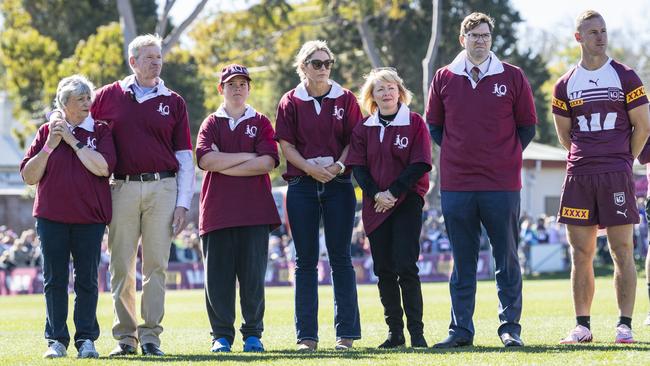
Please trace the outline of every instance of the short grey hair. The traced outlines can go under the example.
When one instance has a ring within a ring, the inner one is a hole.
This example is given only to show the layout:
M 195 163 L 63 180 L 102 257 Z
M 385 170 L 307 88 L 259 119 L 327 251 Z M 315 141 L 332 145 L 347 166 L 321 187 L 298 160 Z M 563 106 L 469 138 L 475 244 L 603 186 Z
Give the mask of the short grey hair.
M 84 76 L 77 74 L 64 78 L 59 82 L 55 99 L 55 107 L 61 110 L 67 105 L 68 101 L 71 96 L 90 95 L 91 101 L 94 100 L 94 85 Z
M 334 55 L 327 45 L 327 42 L 322 40 L 314 40 L 305 42 L 298 53 L 295 58 L 293 66 L 296 67 L 296 70 L 301 79 L 301 80 L 305 80 L 306 76 L 302 68 L 307 60 L 317 51 L 323 51 L 327 53 L 330 59 L 334 60 Z
M 140 50 L 142 47 L 153 46 L 157 46 L 162 49 L 162 38 L 157 34 L 144 34 L 146 35 L 141 35 L 133 39 L 129 44 L 128 49 L 128 53 L 129 57 L 133 57 L 137 59 L 140 54 Z

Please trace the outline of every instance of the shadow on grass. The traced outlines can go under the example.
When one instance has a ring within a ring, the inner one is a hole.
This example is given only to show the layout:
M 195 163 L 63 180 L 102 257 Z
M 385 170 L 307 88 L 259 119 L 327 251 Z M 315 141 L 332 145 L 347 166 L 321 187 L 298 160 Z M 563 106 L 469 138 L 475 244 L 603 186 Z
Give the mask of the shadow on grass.
M 373 359 L 380 355 L 399 354 L 456 354 L 460 355 L 471 353 L 520 353 L 529 354 L 552 353 L 567 353 L 587 351 L 594 352 L 613 352 L 650 351 L 650 342 L 640 342 L 633 345 L 618 345 L 603 343 L 595 343 L 583 345 L 534 345 L 517 348 L 508 348 L 493 346 L 478 346 L 449 349 L 437 349 L 431 348 L 421 349 L 405 348 L 397 350 L 381 350 L 374 348 L 357 348 L 353 350 L 344 352 L 331 350 L 325 350 L 309 353 L 302 353 L 291 350 L 273 350 L 262 353 L 249 354 L 245 353 L 209 353 L 197 355 L 168 354 L 164 357 L 154 357 L 132 356 L 123 359 L 135 360 L 143 362 L 154 362 L 158 363 L 171 362 L 205 362 L 224 361 L 247 362 L 295 360 L 339 359 L 343 361 L 348 360 Z

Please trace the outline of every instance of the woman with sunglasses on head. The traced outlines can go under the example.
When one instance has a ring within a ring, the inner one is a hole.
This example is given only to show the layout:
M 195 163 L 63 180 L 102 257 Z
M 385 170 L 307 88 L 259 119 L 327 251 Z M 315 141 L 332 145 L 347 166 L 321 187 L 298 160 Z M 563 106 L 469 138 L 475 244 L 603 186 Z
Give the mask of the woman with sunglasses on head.
M 296 252 L 295 289 L 295 318 L 299 351 L 315 351 L 318 343 L 318 290 L 319 228 L 322 217 L 334 291 L 334 321 L 336 329 L 336 350 L 346 350 L 351 348 L 354 340 L 361 337 L 355 274 L 351 261 L 350 248 L 356 201 L 350 175 L 343 163 L 346 158 L 353 128 L 362 118 L 359 106 L 354 94 L 329 78 L 334 56 L 324 41 L 309 41 L 303 45 L 296 57 L 294 65 L 302 81 L 298 86 L 285 94 L 278 105 L 276 125 L 276 137 L 287 160 L 287 170 L 282 177 L 288 181 L 287 210 Z
M 419 238 L 421 232 L 423 199 L 430 185 L 427 172 L 431 170 L 431 146 L 427 128 L 421 116 L 409 110 L 408 105 L 411 99 L 411 92 L 404 87 L 402 80 L 393 68 L 382 68 L 372 70 L 361 90 L 361 104 L 370 114 L 354 129 L 350 149 L 346 162 L 353 170 L 356 179 L 363 191 L 362 221 L 370 242 L 374 273 L 378 278 L 378 287 L 386 321 L 389 328 L 388 337 L 378 348 L 395 348 L 405 346 L 402 317 L 405 312 L 412 347 L 428 347 L 423 334 L 423 302 L 417 263 L 420 251 Z

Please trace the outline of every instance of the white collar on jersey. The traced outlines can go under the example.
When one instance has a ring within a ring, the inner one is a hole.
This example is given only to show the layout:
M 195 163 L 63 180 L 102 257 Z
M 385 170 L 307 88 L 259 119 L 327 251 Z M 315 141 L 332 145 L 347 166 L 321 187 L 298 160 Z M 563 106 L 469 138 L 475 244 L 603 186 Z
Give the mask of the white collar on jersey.
M 150 99 L 160 96 L 171 96 L 171 91 L 164 85 L 164 81 L 160 78 L 158 78 L 158 84 L 154 87 L 155 92 L 148 93 L 143 96 L 139 98 L 136 96 L 132 89 L 132 85 L 137 85 L 136 76 L 132 74 L 121 80 L 119 83 L 123 91 L 127 92 L 132 94 L 138 103 L 142 103 Z
M 321 109 L 321 105 L 318 101 L 308 94 L 304 81 L 296 86 L 295 90 L 294 95 L 301 100 L 306 101 L 313 100 L 314 106 L 318 115 L 320 115 Z M 332 80 L 328 79 L 327 83 L 332 86 L 329 92 L 324 98 L 335 99 L 343 95 L 343 88 L 339 84 Z
M 70 131 L 72 131 L 76 128 L 81 128 L 89 132 L 94 132 L 94 120 L 90 114 L 78 125 L 73 127 L 71 124 L 66 121 L 67 127 L 68 127 Z
M 463 76 L 468 78 L 472 83 L 473 89 L 477 86 L 472 79 L 466 72 L 466 66 L 467 54 L 466 50 L 462 50 L 456 57 L 448 66 L 448 69 L 453 73 L 457 75 Z M 490 50 L 490 61 L 487 69 L 482 77 L 498 74 L 504 72 L 503 64 L 494 53 Z
M 236 126 L 247 119 L 255 117 L 256 113 L 257 113 L 255 109 L 250 106 L 251 105 L 246 104 L 246 109 L 244 115 L 237 120 L 229 116 L 225 109 L 225 105 L 222 103 L 215 113 L 215 116 L 219 118 L 227 118 L 229 121 L 229 126 L 232 132 L 236 127 Z
M 371 127 L 379 127 L 379 141 L 383 142 L 384 135 L 385 133 L 385 129 L 392 126 L 406 126 L 410 125 L 410 110 L 407 105 L 402 103 L 400 107 L 394 120 L 385 127 L 380 123 L 379 118 L 379 112 L 378 110 L 367 119 L 363 124 L 364 126 Z

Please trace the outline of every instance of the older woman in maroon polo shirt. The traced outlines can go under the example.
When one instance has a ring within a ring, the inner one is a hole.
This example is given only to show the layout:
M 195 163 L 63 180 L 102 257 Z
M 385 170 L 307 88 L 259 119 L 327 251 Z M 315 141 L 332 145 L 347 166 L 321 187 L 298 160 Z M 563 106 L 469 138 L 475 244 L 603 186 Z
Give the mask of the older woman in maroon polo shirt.
M 354 129 L 350 151 L 346 163 L 352 167 L 356 179 L 364 193 L 362 216 L 365 230 L 370 241 L 374 272 L 378 279 L 378 286 L 386 322 L 389 328 L 388 337 L 378 348 L 395 348 L 405 345 L 402 314 L 406 314 L 408 329 L 413 347 L 428 347 L 423 334 L 423 302 L 417 264 L 420 250 L 419 242 L 422 220 L 423 198 L 430 186 L 427 172 L 431 170 L 431 147 L 427 128 L 421 116 L 409 110 L 408 105 L 412 95 L 404 86 L 402 80 L 393 68 L 372 69 L 361 91 L 361 103 L 371 114 Z
M 287 170 L 283 176 L 288 182 L 287 209 L 296 251 L 295 294 L 295 317 L 299 351 L 312 351 L 316 349 L 318 340 L 318 279 L 317 268 L 319 257 L 319 228 L 322 217 L 334 291 L 334 311 L 336 330 L 336 350 L 351 349 L 353 340 L 361 338 L 360 322 L 354 269 L 351 262 L 350 247 L 356 202 L 350 175 L 343 163 L 346 159 L 353 127 L 363 118 L 354 94 L 328 78 L 335 58 L 325 41 L 309 41 L 304 44 L 295 59 L 294 65 L 302 81 L 298 86 L 285 94 L 278 105 L 276 125 L 276 137 L 287 160 Z
M 31 185 L 38 184 L 33 213 L 37 220 L 36 227 L 42 245 L 44 286 L 46 305 L 45 337 L 48 343 L 48 349 L 43 356 L 47 358 L 64 357 L 71 338 L 67 328 L 69 264 L 72 255 L 75 282 L 74 286 L 75 294 L 74 317 L 75 329 L 74 342 L 80 358 L 97 358 L 98 354 L 93 344 L 99 335 L 99 327 L 96 317 L 98 293 L 98 268 L 101 251 L 101 243 L 106 225 L 111 219 L 111 198 L 108 178 L 115 164 L 115 152 L 111 132 L 107 124 L 93 119 L 88 112 L 93 98 L 93 86 L 84 76 L 74 75 L 61 80 L 58 86 L 55 103 L 57 108 L 65 113 L 65 118 L 42 125 L 21 164 L 20 170 L 24 181 Z

